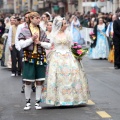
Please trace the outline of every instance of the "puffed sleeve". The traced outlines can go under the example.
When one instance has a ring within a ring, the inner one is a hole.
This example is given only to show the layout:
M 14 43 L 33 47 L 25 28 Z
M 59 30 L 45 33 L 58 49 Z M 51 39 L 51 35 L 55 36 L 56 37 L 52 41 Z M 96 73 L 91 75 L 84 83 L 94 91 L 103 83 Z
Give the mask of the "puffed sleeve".
M 70 31 L 66 31 L 67 38 L 69 42 L 69 46 L 70 48 L 73 44 L 73 39 L 71 34 Z

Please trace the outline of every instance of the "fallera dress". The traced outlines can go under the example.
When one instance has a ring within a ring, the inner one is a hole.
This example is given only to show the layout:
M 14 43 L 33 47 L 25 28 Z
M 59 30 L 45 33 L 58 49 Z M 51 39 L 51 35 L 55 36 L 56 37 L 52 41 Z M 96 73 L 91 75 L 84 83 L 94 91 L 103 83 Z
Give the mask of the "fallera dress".
M 89 58 L 93 59 L 97 59 L 104 58 L 102 59 L 107 58 L 108 58 L 109 52 L 109 47 L 107 37 L 105 36 L 106 32 L 105 29 L 105 25 L 104 24 L 102 25 L 98 25 L 97 34 L 97 39 L 96 46 L 92 48 L 89 49 Z
M 46 75 L 46 82 L 44 86 L 42 98 L 42 101 L 46 103 L 47 104 L 49 104 L 57 106 L 64 106 L 73 105 L 86 104 L 88 100 L 89 96 L 89 93 L 88 82 L 86 78 L 85 72 L 82 65 L 79 61 L 75 59 L 71 51 L 71 44 L 72 44 L 70 35 L 68 34 L 67 33 L 65 38 L 61 38 L 55 37 L 53 42 L 54 46 L 54 48 L 48 55 L 48 65 Z

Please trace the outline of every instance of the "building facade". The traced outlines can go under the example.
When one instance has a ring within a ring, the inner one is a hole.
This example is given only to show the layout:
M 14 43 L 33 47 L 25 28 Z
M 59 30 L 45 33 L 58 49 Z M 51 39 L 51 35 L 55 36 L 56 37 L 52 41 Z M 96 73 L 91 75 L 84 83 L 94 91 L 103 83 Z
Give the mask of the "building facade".
M 65 14 L 67 12 L 73 12 L 77 10 L 82 13 L 85 12 L 90 11 L 92 7 L 96 7 L 100 9 L 103 13 L 104 11 L 107 12 L 112 12 L 114 13 L 119 6 L 120 8 L 120 0 L 3 0 L 3 12 L 11 12 L 18 13 L 28 11 L 33 11 L 31 10 L 37 11 L 41 13 L 45 12 L 43 11 L 48 11 L 52 13 L 55 11 L 59 10 L 61 14 Z
M 13 8 L 14 4 L 14 0 L 3 0 L 3 12 L 7 13 L 11 12 L 9 13 L 13 13 L 14 11 L 14 6 Z

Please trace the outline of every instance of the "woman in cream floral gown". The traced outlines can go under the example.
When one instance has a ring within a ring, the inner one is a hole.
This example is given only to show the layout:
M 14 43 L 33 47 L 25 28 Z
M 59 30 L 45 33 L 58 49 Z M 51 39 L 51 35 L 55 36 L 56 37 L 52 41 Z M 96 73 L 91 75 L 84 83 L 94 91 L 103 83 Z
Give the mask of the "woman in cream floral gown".
M 53 35 L 51 32 L 51 37 L 54 41 L 51 43 L 54 44 L 54 49 L 49 53 L 48 58 L 48 64 L 46 82 L 46 89 L 43 90 L 43 94 L 42 99 L 46 104 L 49 104 L 57 106 L 64 106 L 73 105 L 86 104 L 88 100 L 89 95 L 88 84 L 85 73 L 84 71 L 81 63 L 75 59 L 71 51 L 72 40 L 71 39 L 69 32 L 65 32 L 67 26 L 66 22 L 67 21 L 60 17 L 56 17 L 54 21 L 53 22 L 53 29 L 52 27 Z

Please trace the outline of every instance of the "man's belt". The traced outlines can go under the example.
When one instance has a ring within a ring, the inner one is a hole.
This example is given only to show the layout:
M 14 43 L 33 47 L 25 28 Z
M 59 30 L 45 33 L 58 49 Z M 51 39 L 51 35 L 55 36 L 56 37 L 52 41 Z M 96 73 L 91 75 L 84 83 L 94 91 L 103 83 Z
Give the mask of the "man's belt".
M 40 53 L 42 54 L 37 53 L 35 54 L 31 52 L 24 51 L 24 56 L 23 61 L 27 61 L 31 63 L 34 63 L 36 61 L 34 60 L 35 58 L 37 62 L 35 63 L 38 65 L 42 65 L 46 64 L 46 53 L 44 52 Z
M 28 58 L 38 58 L 39 57 L 38 54 L 28 54 Z

